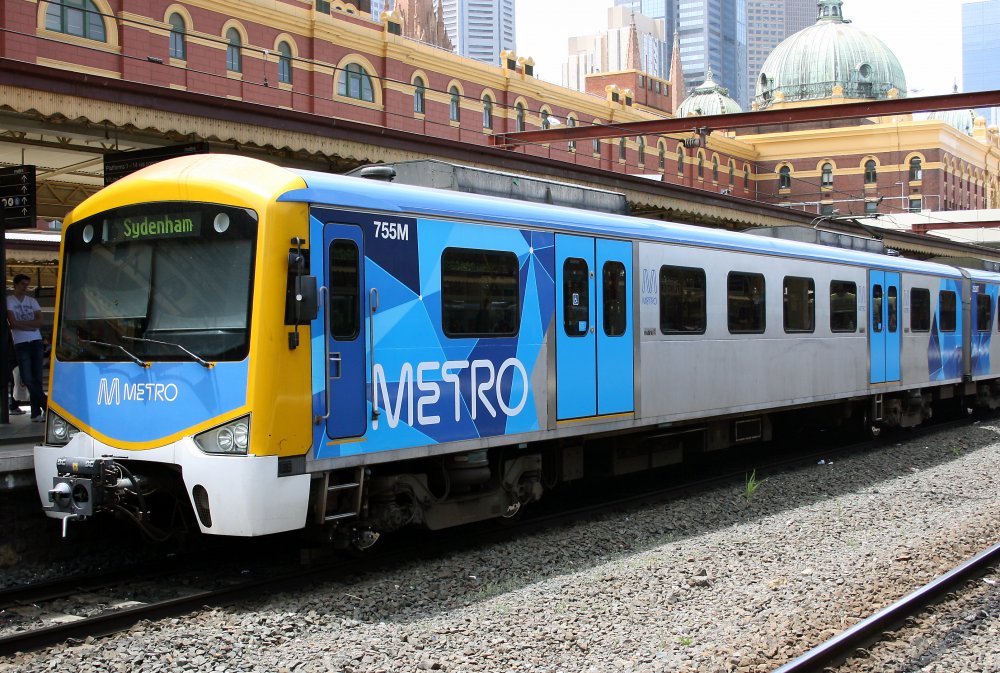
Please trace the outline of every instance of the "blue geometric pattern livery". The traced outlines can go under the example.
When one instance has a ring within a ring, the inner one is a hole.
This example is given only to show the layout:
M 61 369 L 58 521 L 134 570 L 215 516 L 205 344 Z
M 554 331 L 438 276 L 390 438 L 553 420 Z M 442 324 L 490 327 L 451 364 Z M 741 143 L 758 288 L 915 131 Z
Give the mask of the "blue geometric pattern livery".
M 931 331 L 928 347 L 928 365 L 930 381 L 940 381 L 962 377 L 962 346 L 963 306 L 961 301 L 956 301 L 956 330 L 945 332 L 940 329 L 940 299 L 938 309 L 932 319 Z M 962 297 L 961 282 L 955 279 L 942 279 L 940 285 L 939 292 L 954 292 L 956 297 Z M 989 359 L 987 350 L 986 360 L 988 364 Z M 975 343 L 975 333 L 972 341 Z
M 978 284 L 978 292 L 984 294 L 990 298 L 991 315 L 988 324 L 981 326 L 977 323 L 972 326 L 971 340 L 971 369 L 974 376 L 990 374 L 990 352 L 991 340 L 997 307 L 998 294 L 1000 294 L 1000 286 L 989 284 Z M 973 305 L 973 320 L 978 322 L 978 312 Z M 974 290 L 974 303 L 976 294 Z
M 364 435 L 354 438 L 329 438 L 324 425 L 317 425 L 314 435 L 315 459 L 320 459 L 541 430 L 546 407 L 544 392 L 536 395 L 535 384 L 545 381 L 543 347 L 554 316 L 554 237 L 552 233 L 430 219 L 392 218 L 398 235 L 387 238 L 377 216 L 313 209 L 311 239 L 322 242 L 323 222 L 358 225 L 364 236 L 364 275 L 362 328 L 365 350 L 365 400 L 331 399 L 332 414 L 342 405 L 364 404 L 368 422 Z M 446 248 L 480 249 L 515 253 L 518 262 L 520 323 L 516 336 L 493 338 L 449 338 L 442 328 L 441 259 Z M 313 385 L 314 409 L 321 414 L 324 407 L 324 315 L 313 323 Z M 367 303 L 367 288 L 377 288 L 379 304 L 373 316 Z M 322 271 L 313 263 L 313 273 Z

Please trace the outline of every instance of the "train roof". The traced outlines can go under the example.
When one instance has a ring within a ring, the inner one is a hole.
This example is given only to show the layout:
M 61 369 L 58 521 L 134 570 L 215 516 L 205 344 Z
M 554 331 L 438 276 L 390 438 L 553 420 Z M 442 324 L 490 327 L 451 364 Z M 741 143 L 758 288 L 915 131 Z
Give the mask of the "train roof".
M 312 203 L 344 208 L 394 213 L 402 216 L 487 221 L 510 225 L 538 226 L 568 234 L 605 236 L 699 246 L 760 254 L 768 254 L 894 270 L 928 273 L 950 277 L 961 277 L 958 268 L 943 264 L 752 235 L 642 218 L 581 210 L 558 206 L 407 185 L 303 170 L 290 169 L 305 180 L 308 187 L 289 191 L 279 197 L 280 201 Z M 976 279 L 1000 282 L 1000 274 L 979 271 L 972 273 Z

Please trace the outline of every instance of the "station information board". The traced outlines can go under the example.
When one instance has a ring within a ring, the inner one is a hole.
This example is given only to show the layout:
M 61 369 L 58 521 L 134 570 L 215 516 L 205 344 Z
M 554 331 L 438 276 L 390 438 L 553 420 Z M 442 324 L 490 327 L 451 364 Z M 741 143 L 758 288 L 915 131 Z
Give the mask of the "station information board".
M 35 165 L 22 165 L 0 168 L 0 206 L 4 230 L 23 228 L 36 228 L 36 180 Z

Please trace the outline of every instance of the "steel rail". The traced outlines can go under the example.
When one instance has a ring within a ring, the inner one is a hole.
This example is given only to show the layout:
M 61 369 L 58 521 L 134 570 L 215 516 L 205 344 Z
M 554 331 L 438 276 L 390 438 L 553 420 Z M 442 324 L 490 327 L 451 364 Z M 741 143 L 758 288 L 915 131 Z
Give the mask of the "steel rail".
M 968 579 L 985 572 L 989 566 L 1000 562 L 1000 542 L 984 551 L 924 586 L 862 621 L 842 633 L 812 649 L 777 669 L 772 673 L 813 673 L 821 671 L 848 658 L 852 652 L 878 639 L 879 634 L 896 629 L 905 619 L 918 613 L 942 595 Z

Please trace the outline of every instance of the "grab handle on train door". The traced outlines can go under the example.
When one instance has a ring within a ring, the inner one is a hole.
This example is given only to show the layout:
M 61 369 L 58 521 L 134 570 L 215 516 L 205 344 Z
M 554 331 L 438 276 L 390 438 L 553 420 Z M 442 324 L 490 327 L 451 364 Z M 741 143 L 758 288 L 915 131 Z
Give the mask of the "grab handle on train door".
M 331 411 L 330 370 L 330 335 L 324 329 L 324 387 L 325 413 L 314 418 L 314 424 L 318 425 L 329 418 Z M 323 309 L 324 321 L 329 325 L 329 289 L 325 286 L 319 287 L 319 293 Z
M 374 421 L 378 419 L 381 413 L 377 407 L 377 399 L 374 393 L 375 378 L 374 371 L 375 362 L 374 339 L 374 315 L 379 306 L 379 297 L 377 288 L 371 288 L 369 294 L 369 355 L 371 363 L 370 379 L 373 387 L 371 398 L 372 400 L 372 420 Z

